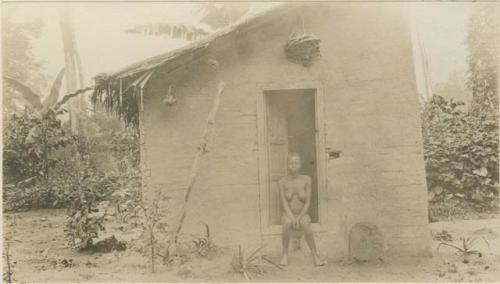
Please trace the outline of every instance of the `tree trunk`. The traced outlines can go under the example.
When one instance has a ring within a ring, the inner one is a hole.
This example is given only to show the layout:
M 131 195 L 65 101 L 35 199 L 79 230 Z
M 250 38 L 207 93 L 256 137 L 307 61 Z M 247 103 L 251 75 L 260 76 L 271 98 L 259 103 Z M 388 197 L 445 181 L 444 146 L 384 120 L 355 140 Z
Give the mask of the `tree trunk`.
M 66 77 L 66 89 L 67 93 L 73 93 L 79 88 L 83 88 L 83 79 L 82 68 L 74 33 L 71 11 L 69 7 L 67 6 L 60 10 L 60 24 L 64 49 Z M 78 134 L 81 130 L 80 119 L 79 119 L 82 108 L 82 98 L 70 101 L 69 106 L 70 122 L 72 131 Z

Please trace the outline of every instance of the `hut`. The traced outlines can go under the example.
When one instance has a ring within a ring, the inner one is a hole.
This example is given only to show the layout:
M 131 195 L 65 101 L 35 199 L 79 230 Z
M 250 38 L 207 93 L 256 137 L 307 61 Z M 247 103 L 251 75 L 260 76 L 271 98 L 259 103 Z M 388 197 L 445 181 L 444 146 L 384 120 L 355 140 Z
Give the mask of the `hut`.
M 380 233 L 385 253 L 418 255 L 428 251 L 429 240 L 426 186 L 418 101 L 408 12 L 403 4 L 389 3 L 288 3 L 242 20 L 238 23 L 180 49 L 148 59 L 113 73 L 97 77 L 93 99 L 117 113 L 127 122 L 139 125 L 142 142 L 141 157 L 145 196 L 151 195 L 153 189 L 158 187 L 171 198 L 167 206 L 174 217 L 182 206 L 194 159 L 215 97 L 223 84 L 223 91 L 213 126 L 213 134 L 208 142 L 190 199 L 184 231 L 200 233 L 203 223 L 209 224 L 214 242 L 228 247 L 249 246 L 266 243 L 271 250 L 280 250 L 280 207 L 276 183 L 286 172 L 286 156 L 289 151 L 299 152 L 303 161 L 302 172 L 313 178 L 313 200 L 309 211 L 320 251 L 330 257 L 343 256 L 348 252 L 351 229 L 360 224 L 368 224 Z

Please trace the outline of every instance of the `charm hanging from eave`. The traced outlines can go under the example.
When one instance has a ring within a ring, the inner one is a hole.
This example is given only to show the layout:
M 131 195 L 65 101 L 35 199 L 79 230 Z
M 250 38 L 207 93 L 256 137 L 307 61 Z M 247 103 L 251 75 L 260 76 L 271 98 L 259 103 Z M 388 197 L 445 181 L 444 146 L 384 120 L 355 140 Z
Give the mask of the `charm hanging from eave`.
M 292 34 L 286 44 L 284 49 L 287 59 L 295 63 L 301 64 L 304 66 L 310 66 L 315 59 L 320 56 L 320 39 L 317 38 L 311 35 L 305 34 L 300 35 Z
M 174 87 L 173 85 L 169 85 L 167 93 L 163 99 L 162 102 L 164 105 L 170 106 L 175 104 L 177 100 L 174 93 Z

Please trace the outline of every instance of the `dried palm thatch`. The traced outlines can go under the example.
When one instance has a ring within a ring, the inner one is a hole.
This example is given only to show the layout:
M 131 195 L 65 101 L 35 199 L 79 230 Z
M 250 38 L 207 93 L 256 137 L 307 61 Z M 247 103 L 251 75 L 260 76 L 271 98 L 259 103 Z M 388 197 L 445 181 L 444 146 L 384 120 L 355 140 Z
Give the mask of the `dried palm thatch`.
M 130 78 L 111 78 L 104 74 L 99 74 L 94 78 L 95 82 L 94 92 L 91 98 L 92 104 L 102 106 L 110 113 L 114 113 L 123 121 L 128 125 L 138 125 L 139 120 L 138 117 L 138 95 L 140 95 L 139 84 L 145 79 L 144 74 L 140 76 L 131 83 L 130 82 Z M 126 85 L 126 89 L 122 87 Z
M 102 106 L 109 112 L 115 114 L 128 125 L 138 125 L 139 121 L 139 112 L 142 107 L 142 101 L 144 94 L 144 87 L 155 70 L 164 75 L 186 66 L 204 56 L 211 47 L 220 39 L 224 37 L 250 30 L 254 26 L 264 23 L 279 16 L 276 12 L 284 12 L 286 5 L 281 5 L 254 15 L 250 17 L 246 17 L 242 19 L 237 23 L 179 49 L 159 55 L 132 65 L 111 74 L 100 74 L 95 77 L 95 88 L 91 100 L 93 104 Z
M 199 44 L 158 56 L 131 66 L 110 75 L 102 73 L 94 77 L 95 87 L 91 100 L 93 106 L 103 106 L 105 110 L 118 116 L 127 125 L 138 125 L 139 121 L 139 110 L 142 111 L 143 105 L 144 90 L 146 85 L 156 70 L 161 69 L 161 74 L 170 73 L 186 65 L 199 58 L 209 46 L 208 44 Z

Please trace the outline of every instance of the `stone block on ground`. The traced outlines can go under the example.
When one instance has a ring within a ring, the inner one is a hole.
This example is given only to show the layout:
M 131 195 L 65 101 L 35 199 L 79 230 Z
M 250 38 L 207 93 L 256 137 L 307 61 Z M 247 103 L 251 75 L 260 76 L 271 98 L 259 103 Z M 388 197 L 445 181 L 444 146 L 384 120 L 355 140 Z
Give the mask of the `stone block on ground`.
M 364 262 L 369 261 L 367 262 L 379 261 L 383 260 L 384 252 L 384 244 L 383 237 L 377 226 L 366 222 L 356 224 L 351 228 L 349 236 L 349 258 L 352 260 Z

